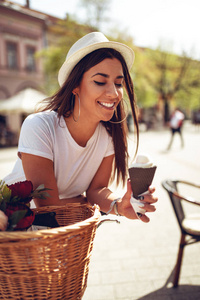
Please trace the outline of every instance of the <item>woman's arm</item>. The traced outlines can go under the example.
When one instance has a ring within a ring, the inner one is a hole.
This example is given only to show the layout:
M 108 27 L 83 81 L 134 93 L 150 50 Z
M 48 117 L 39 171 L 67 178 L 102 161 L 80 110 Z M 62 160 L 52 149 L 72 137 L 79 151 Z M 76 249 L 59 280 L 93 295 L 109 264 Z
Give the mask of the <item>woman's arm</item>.
M 103 159 L 103 160 L 100 166 L 89 187 L 86 193 L 87 199 L 92 205 L 97 203 L 100 207 L 101 211 L 105 212 L 109 211 L 112 201 L 119 197 L 111 191 L 108 187 L 111 176 L 113 163 L 114 155 L 112 155 Z M 129 202 L 130 205 L 130 199 L 132 191 L 130 185 L 129 188 L 123 198 L 127 199 Z M 133 218 L 137 218 L 133 210 L 131 204 L 131 216 L 133 213 Z M 114 208 L 110 213 L 114 214 Z M 122 210 L 120 213 L 122 216 Z M 119 203 L 118 201 L 118 205 L 119 207 Z
M 104 158 L 86 193 L 88 202 L 89 201 L 92 205 L 97 203 L 100 207 L 101 211 L 105 212 L 109 211 L 112 201 L 118 198 L 108 187 L 109 182 L 112 170 L 112 166 L 114 157 L 114 155 Z M 117 202 L 117 205 L 119 214 L 124 216 L 130 219 L 138 219 L 138 218 L 130 203 L 130 199 L 132 194 L 131 184 L 128 179 L 127 186 L 127 190 L 123 197 Z M 157 202 L 157 198 L 152 196 L 155 190 L 149 187 L 149 193 L 145 194 L 144 200 L 139 202 L 144 202 L 144 208 L 147 212 L 151 212 L 155 211 L 154 203 Z M 145 215 L 142 215 L 142 222 L 149 222 L 149 218 Z M 111 213 L 114 214 L 114 210 L 112 209 Z
M 114 155 L 110 155 L 112 156 L 105 157 L 102 162 L 90 185 L 87 191 L 86 192 L 86 196 L 89 203 L 94 204 L 98 204 L 100 207 L 101 211 L 107 212 L 109 210 L 111 202 L 115 199 L 116 199 L 116 196 L 112 193 L 108 187 L 111 176 L 112 170 Z
M 53 163 L 54 162 L 49 159 L 34 155 L 31 154 L 21 153 L 21 157 L 24 171 L 25 173 L 26 179 L 31 181 L 33 183 L 33 187 L 34 189 L 38 187 L 39 185 L 44 184 L 45 188 L 49 188 L 51 190 L 47 191 L 50 196 L 45 199 L 34 199 L 34 200 L 36 207 L 45 206 L 60 205 L 64 205 L 68 202 L 77 202 L 77 199 L 81 201 L 79 202 L 84 202 L 83 196 L 75 197 L 77 198 L 68 199 L 59 199 L 58 189 L 55 176 L 54 173 L 54 168 Z

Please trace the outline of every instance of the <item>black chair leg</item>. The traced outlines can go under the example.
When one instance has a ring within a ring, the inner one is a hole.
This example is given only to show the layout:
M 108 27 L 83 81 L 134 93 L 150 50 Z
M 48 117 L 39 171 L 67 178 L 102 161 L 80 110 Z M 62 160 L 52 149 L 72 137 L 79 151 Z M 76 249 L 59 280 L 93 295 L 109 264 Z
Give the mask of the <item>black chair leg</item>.
M 181 236 L 179 247 L 179 249 L 177 259 L 175 271 L 173 282 L 173 286 L 176 287 L 178 286 L 179 277 L 180 273 L 182 260 L 184 247 L 185 245 L 185 234 L 182 233 Z

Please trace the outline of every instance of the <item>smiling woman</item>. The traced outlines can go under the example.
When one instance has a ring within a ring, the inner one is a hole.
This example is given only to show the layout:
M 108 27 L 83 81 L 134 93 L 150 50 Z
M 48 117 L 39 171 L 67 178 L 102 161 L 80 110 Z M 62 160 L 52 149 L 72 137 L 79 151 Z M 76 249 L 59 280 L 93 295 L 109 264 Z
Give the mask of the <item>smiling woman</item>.
M 134 52 L 124 44 L 110 41 L 100 32 L 92 32 L 83 37 L 74 44 L 69 51 L 65 61 L 61 67 L 58 76 L 60 88 L 56 94 L 45 100 L 45 108 L 41 111 L 27 117 L 22 126 L 19 142 L 18 153 L 19 157 L 12 173 L 4 179 L 8 184 L 26 179 L 32 181 L 34 188 L 41 184 L 50 189 L 49 193 L 51 197 L 45 200 L 34 199 L 36 206 L 63 205 L 72 202 L 98 204 L 102 211 L 124 216 L 131 219 L 138 219 L 137 215 L 130 204 L 132 192 L 129 180 L 127 182 L 127 190 L 123 197 L 119 199 L 109 188 L 110 183 L 116 176 L 118 184 L 121 180 L 125 184 L 127 179 L 128 161 L 126 114 L 124 108 L 123 93 L 125 88 L 128 96 L 135 126 L 136 142 L 138 146 L 138 126 L 133 84 L 129 72 L 134 60 Z M 153 204 L 157 199 L 153 197 L 153 188 L 143 198 L 145 212 L 152 212 L 156 209 Z M 145 222 L 149 222 L 149 218 L 144 214 L 140 219 Z
M 100 121 L 108 121 L 112 118 L 114 111 L 119 103 L 122 99 L 123 95 L 123 71 L 121 63 L 115 58 L 111 59 L 107 58 L 104 60 L 88 70 L 88 71 L 84 73 L 82 80 L 79 86 L 73 90 L 75 97 L 80 97 L 80 119 L 85 120 L 90 114 L 90 122 L 88 125 L 89 128 L 85 128 L 86 133 L 91 127 L 92 131 Z M 78 114 L 79 106 L 75 100 L 74 115 Z M 102 73 L 106 71 L 106 73 Z M 73 131 L 73 127 L 71 130 Z

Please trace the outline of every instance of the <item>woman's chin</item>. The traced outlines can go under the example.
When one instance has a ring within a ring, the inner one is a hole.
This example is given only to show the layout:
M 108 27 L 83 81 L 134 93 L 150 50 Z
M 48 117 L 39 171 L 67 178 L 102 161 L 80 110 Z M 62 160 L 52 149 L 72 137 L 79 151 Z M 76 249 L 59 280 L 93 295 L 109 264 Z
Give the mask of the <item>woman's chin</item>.
M 108 116 L 105 116 L 101 119 L 103 120 L 101 121 L 108 122 L 112 119 L 113 115 L 114 114 L 109 114 Z

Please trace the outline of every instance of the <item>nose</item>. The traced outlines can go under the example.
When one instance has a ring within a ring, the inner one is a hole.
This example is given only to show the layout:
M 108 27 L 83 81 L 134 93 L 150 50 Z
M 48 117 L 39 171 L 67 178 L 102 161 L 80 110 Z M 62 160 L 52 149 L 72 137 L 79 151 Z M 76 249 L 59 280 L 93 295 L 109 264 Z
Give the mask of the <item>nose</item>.
M 116 98 L 118 96 L 118 92 L 114 83 L 112 83 L 108 85 L 106 91 L 106 96 L 110 98 Z

